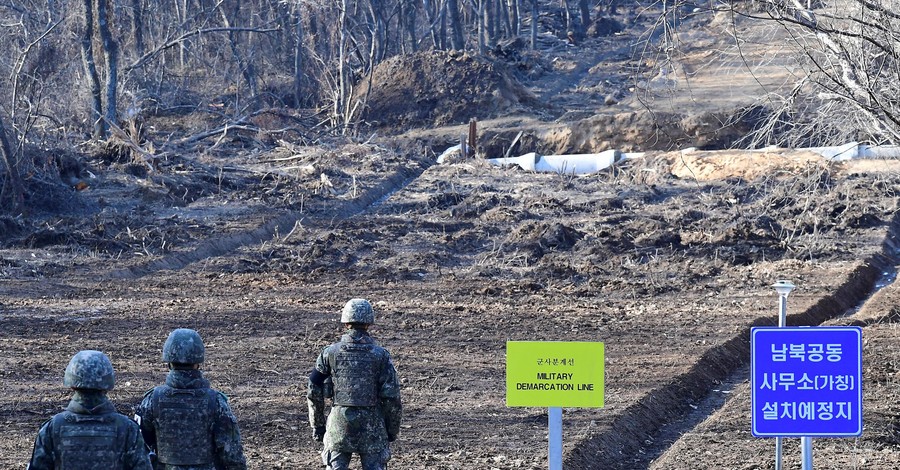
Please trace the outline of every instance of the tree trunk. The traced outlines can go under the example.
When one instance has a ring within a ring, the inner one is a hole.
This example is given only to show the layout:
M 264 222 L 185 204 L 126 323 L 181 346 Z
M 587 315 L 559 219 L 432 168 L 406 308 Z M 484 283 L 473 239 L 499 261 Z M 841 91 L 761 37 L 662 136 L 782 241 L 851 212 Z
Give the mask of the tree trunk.
M 106 125 L 102 118 L 103 116 L 103 110 L 100 79 L 97 70 L 93 49 L 94 10 L 93 9 L 93 0 L 83 0 L 84 14 L 84 30 L 81 39 L 82 58 L 85 71 L 90 85 L 92 104 L 90 116 L 92 121 L 93 135 L 94 139 L 103 139 L 106 135 Z
M 484 8 L 484 21 L 486 25 L 486 46 L 489 48 L 493 47 L 496 40 L 496 36 L 499 28 L 496 27 L 495 22 L 496 17 L 495 12 L 495 4 L 494 0 L 483 0 L 486 4 Z
M 293 75 L 293 83 L 294 105 L 297 109 L 301 106 L 302 94 L 303 62 L 303 29 L 301 11 L 300 12 L 301 4 L 298 2 L 294 4 L 293 13 L 295 24 L 295 29 Z
M 511 37 L 513 29 L 510 20 L 509 12 L 507 8 L 504 0 L 497 0 L 495 3 L 496 7 L 495 11 L 497 20 L 497 24 L 498 38 L 505 39 Z
M 485 27 L 486 2 L 489 0 L 478 0 L 476 16 L 477 24 L 477 41 L 479 54 L 484 54 L 485 50 L 485 38 L 486 34 Z
M 447 1 L 442 1 L 440 8 L 440 14 L 439 39 L 440 45 L 439 49 L 443 50 L 447 50 L 448 46 L 447 42 L 448 40 L 447 29 Z
M 429 35 L 431 38 L 433 47 L 436 49 L 440 49 L 439 42 L 437 35 L 437 28 L 438 26 L 436 22 L 439 12 L 435 11 L 432 0 L 422 0 L 423 4 L 423 11 L 426 17 L 429 31 Z M 414 4 L 410 7 L 415 8 Z
M 251 97 L 257 96 L 257 79 L 254 67 L 252 61 L 248 61 L 242 54 L 239 46 L 237 33 L 229 32 L 229 44 L 235 61 L 246 83 Z M 220 4 L 219 9 L 223 24 L 226 28 L 231 28 L 232 26 L 229 16 L 226 12 L 224 4 Z M 236 18 L 240 18 L 240 1 L 235 1 L 232 17 Z
M 532 0 L 531 17 L 531 49 L 535 51 L 537 46 L 538 26 L 538 0 Z
M 109 124 L 113 124 L 117 123 L 117 107 L 118 45 L 112 36 L 109 23 L 112 16 L 112 10 L 110 7 L 109 0 L 97 0 L 97 21 L 106 63 L 106 99 L 105 118 Z
M 511 32 L 512 36 L 517 37 L 520 33 L 520 23 L 519 4 L 519 0 L 507 0 L 511 26 Z
M 184 25 L 188 23 L 188 16 L 187 12 L 188 8 L 188 0 L 175 0 L 176 18 L 177 16 L 179 24 Z M 178 54 L 179 64 L 182 69 L 186 69 L 186 65 L 188 53 L 189 42 L 186 40 L 180 42 L 178 46 Z
M 413 0 L 409 0 L 405 5 L 406 11 L 404 16 L 406 20 L 405 22 L 411 45 L 411 52 L 415 53 L 418 49 L 418 41 L 416 33 L 417 13 L 416 6 Z
M 3 201 L 8 197 L 10 201 L 10 212 L 16 214 L 21 210 L 24 205 L 24 192 L 17 162 L 12 153 L 2 118 L 0 116 L 0 156 L 6 168 L 6 176 L 5 181 L 0 182 L 0 208 L 2 208 Z
M 348 91 L 348 73 L 345 55 L 345 51 L 347 44 L 347 14 L 348 0 L 341 0 L 338 26 L 339 30 L 338 53 L 338 73 L 337 88 L 334 95 L 334 108 L 333 117 L 335 125 L 344 121 L 345 113 L 345 102 Z
M 385 59 L 389 45 L 388 40 L 388 33 L 383 14 L 380 9 L 376 9 L 375 11 L 377 15 L 375 24 L 376 26 L 374 37 L 374 47 L 372 48 L 373 54 L 369 54 L 374 58 L 374 61 L 370 61 L 369 67 L 374 67 L 375 64 L 382 62 Z
M 385 25 L 384 17 L 379 0 L 370 0 L 366 5 L 370 18 L 368 19 L 370 36 L 371 40 L 369 44 L 370 56 L 368 67 L 374 67 L 374 65 L 384 60 L 388 46 L 388 36 Z M 362 51 L 357 46 L 356 53 L 361 55 Z M 359 59 L 362 64 L 367 60 L 360 56 Z M 401 42 L 402 46 L 402 26 L 400 26 Z M 397 23 L 402 25 L 402 19 Z
M 460 16 L 459 4 L 457 0 L 447 0 L 447 5 L 449 16 L 450 26 L 451 32 L 450 36 L 452 49 L 457 50 L 463 50 L 465 47 L 464 37 L 462 31 L 462 22 Z
M 138 57 L 143 56 L 145 47 L 143 37 L 143 25 L 142 4 L 142 0 L 132 0 L 132 38 L 134 42 L 134 47 L 135 55 Z
M 589 4 L 589 0 L 578 0 L 578 4 L 580 12 L 580 21 L 579 30 L 582 34 L 586 33 L 587 29 L 591 23 L 590 11 Z

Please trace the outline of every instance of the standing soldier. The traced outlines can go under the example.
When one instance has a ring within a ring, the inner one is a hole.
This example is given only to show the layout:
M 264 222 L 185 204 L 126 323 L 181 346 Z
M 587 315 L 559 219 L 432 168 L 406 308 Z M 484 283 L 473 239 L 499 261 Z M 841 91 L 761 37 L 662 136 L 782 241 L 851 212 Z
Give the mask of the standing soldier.
M 114 387 L 115 375 L 110 359 L 100 351 L 85 350 L 77 353 L 70 361 L 65 371 L 63 384 L 75 390 L 73 396 L 65 411 L 56 415 L 42 426 L 35 442 L 28 470 L 150 470 L 151 466 L 143 439 L 137 425 L 127 417 L 116 412 L 115 408 L 105 394 Z
M 135 418 L 150 449 L 156 453 L 157 470 L 247 470 L 237 422 L 224 394 L 213 389 L 198 368 L 205 358 L 205 348 L 199 333 L 190 329 L 175 329 L 168 337 L 163 347 L 162 361 L 168 363 L 169 371 L 165 384 L 148 391 L 137 409 Z
M 374 323 L 374 313 L 369 301 L 362 299 L 351 299 L 342 310 L 341 321 L 348 329 L 340 341 L 324 349 L 318 358 L 309 379 L 308 401 L 310 425 L 314 428 L 313 438 L 325 444 L 321 455 L 328 470 L 347 470 L 353 453 L 359 454 L 363 470 L 385 470 L 390 456 L 389 443 L 398 437 L 402 411 L 398 379 L 388 351 L 377 344 L 367 331 L 369 326 Z M 327 379 L 333 382 L 333 406 L 326 422 L 324 413 Z

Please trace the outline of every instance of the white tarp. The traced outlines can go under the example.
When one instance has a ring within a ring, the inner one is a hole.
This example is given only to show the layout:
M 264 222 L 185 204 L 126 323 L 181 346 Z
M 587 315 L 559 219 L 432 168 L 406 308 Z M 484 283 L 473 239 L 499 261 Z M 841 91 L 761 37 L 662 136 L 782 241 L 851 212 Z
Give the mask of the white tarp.
M 461 153 L 462 146 L 463 144 L 457 144 L 446 149 L 442 154 L 438 156 L 436 162 L 439 164 L 443 164 L 448 157 L 452 155 L 459 154 Z M 466 146 L 467 151 L 469 146 Z
M 625 159 L 639 158 L 643 157 L 645 153 L 624 153 L 617 150 L 610 150 L 598 153 L 559 155 L 539 155 L 533 152 L 516 157 L 512 157 L 488 159 L 486 161 L 496 166 L 515 165 L 527 171 L 550 172 L 581 175 L 593 173 L 609 167 Z M 840 146 L 820 147 L 811 147 L 799 149 L 814 152 L 829 160 L 840 161 L 863 158 L 872 159 L 883 159 L 900 158 L 900 146 L 871 146 L 855 142 L 851 142 Z M 460 153 L 461 145 L 455 145 L 444 151 L 437 159 L 437 163 L 443 163 L 449 154 Z M 767 147 L 753 151 L 764 151 L 771 150 L 778 147 Z M 685 153 L 696 150 L 695 148 L 681 150 Z
M 505 165 L 516 165 L 527 171 L 550 172 L 579 175 L 593 173 L 609 167 L 625 158 L 638 158 L 644 154 L 625 154 L 617 150 L 610 150 L 599 153 L 559 155 L 539 155 L 533 152 L 517 157 L 486 159 L 489 163 L 500 166 Z
M 801 150 L 807 150 L 821 155 L 828 160 L 841 161 L 864 158 L 873 159 L 881 159 L 900 158 L 900 147 L 888 145 L 884 146 L 870 146 L 866 144 L 861 144 L 857 142 L 851 142 L 840 146 L 824 147 L 812 147 L 800 149 Z

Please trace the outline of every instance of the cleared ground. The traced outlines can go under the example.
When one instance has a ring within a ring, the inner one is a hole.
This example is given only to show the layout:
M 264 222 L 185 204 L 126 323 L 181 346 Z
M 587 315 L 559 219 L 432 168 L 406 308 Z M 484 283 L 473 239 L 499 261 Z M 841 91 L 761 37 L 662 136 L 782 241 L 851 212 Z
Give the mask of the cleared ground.
M 752 181 L 721 179 L 699 182 L 669 175 L 680 155 L 652 155 L 603 174 L 581 177 L 495 168 L 477 161 L 409 170 L 385 150 L 359 153 L 334 191 L 310 198 L 307 212 L 286 212 L 280 218 L 300 222 L 272 238 L 253 239 L 244 219 L 223 216 L 233 204 L 212 195 L 177 210 L 181 226 L 207 227 L 214 241 L 183 241 L 163 257 L 90 255 L 70 247 L 2 251 L 5 279 L 0 285 L 4 389 L 0 395 L 0 418 L 9 429 L 0 442 L 1 465 L 14 468 L 26 460 L 36 428 L 67 401 L 59 380 L 66 360 L 78 349 L 97 348 L 109 353 L 119 372 L 119 385 L 111 396 L 125 413 L 165 374 L 159 360 L 160 344 L 173 327 L 196 327 L 209 343 L 207 374 L 229 396 L 238 416 L 252 468 L 314 468 L 318 458 L 305 421 L 305 378 L 318 350 L 338 337 L 337 311 L 347 298 L 362 296 L 373 300 L 380 317 L 374 334 L 392 352 L 402 380 L 406 422 L 394 452 L 397 468 L 539 468 L 546 465 L 546 409 L 507 409 L 504 404 L 504 349 L 506 340 L 575 340 L 607 343 L 607 406 L 599 410 L 565 410 L 566 468 L 646 468 L 645 455 L 660 427 L 677 422 L 747 360 L 747 327 L 774 322 L 775 296 L 768 286 L 778 278 L 791 278 L 800 288 L 791 298 L 792 322 L 816 324 L 861 302 L 893 262 L 886 240 L 891 236 L 900 174 L 894 171 L 856 173 L 846 166 L 804 163 L 790 175 L 776 170 Z M 866 434 L 854 444 L 894 460 L 897 419 L 888 388 L 876 395 Z M 707 468 L 732 468 L 728 462 L 763 460 L 766 441 L 749 440 L 746 419 L 726 420 L 742 440 L 714 442 L 726 448 L 706 456 Z M 866 357 L 887 372 L 896 361 L 896 349 L 869 346 Z M 409 172 L 424 171 L 407 185 L 389 183 Z M 887 342 L 881 321 L 864 327 Z M 747 406 L 738 387 L 728 408 Z M 370 167 L 395 168 L 379 178 L 365 170 Z M 249 241 L 231 252 L 228 241 Z M 356 187 L 340 185 L 358 174 Z M 191 263 L 196 253 L 214 256 Z M 659 468 L 685 468 L 678 461 Z

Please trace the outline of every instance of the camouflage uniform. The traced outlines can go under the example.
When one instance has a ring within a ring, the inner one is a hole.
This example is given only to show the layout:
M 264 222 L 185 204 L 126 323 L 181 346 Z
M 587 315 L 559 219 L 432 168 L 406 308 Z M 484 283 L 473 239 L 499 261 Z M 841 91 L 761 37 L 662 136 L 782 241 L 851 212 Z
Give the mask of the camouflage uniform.
M 163 348 L 163 361 L 171 365 L 165 384 L 148 391 L 137 409 L 135 418 L 148 445 L 156 454 L 158 461 L 157 470 L 243 470 L 247 468 L 236 418 L 231 409 L 224 394 L 210 388 L 210 384 L 194 365 L 204 361 L 205 349 L 199 334 L 193 330 L 177 329 L 170 334 Z
M 352 453 L 359 454 L 364 470 L 384 470 L 390 457 L 389 443 L 398 437 L 402 411 L 398 378 L 388 351 L 381 347 L 363 329 L 351 329 L 340 341 L 328 347 L 319 355 L 313 372 L 310 376 L 307 396 L 310 424 L 314 429 L 325 427 L 323 456 L 323 462 L 329 470 L 347 470 Z M 326 424 L 324 413 L 327 383 L 328 378 L 333 381 L 333 405 Z
M 156 470 L 211 470 L 215 469 L 242 470 L 247 468 L 236 418 L 231 409 L 224 394 L 212 389 L 200 370 L 175 370 L 169 372 L 165 385 L 158 386 L 147 392 L 136 410 L 136 417 L 148 446 L 156 452 L 159 463 Z
M 111 390 L 114 384 L 114 372 L 108 358 L 98 351 L 82 351 L 75 355 L 66 370 L 64 384 L 76 390 L 75 394 L 64 412 L 58 414 L 44 424 L 41 428 L 35 442 L 28 470 L 152 470 L 145 444 L 137 425 L 127 417 L 117 413 L 114 406 L 106 397 L 106 391 Z

